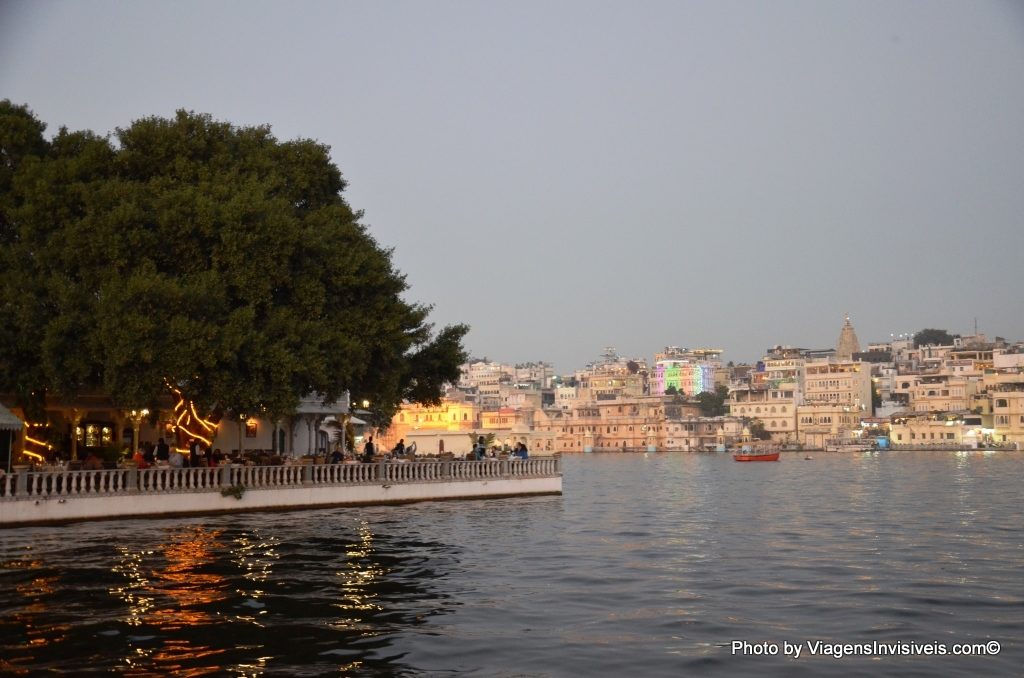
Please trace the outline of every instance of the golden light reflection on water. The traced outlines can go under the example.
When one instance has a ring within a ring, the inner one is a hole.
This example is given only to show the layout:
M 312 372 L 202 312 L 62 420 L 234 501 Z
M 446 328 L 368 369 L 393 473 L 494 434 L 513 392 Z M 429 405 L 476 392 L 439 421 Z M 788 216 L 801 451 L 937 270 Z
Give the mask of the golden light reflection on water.
M 364 621 L 361 613 L 382 611 L 382 606 L 377 603 L 378 595 L 370 590 L 374 584 L 386 575 L 386 570 L 373 562 L 374 546 L 374 536 L 367 521 L 361 521 L 358 528 L 359 538 L 346 552 L 346 560 L 342 570 L 335 575 L 341 579 L 341 599 L 332 605 L 347 614 L 332 622 L 331 627 L 340 630 L 360 630 L 366 635 L 376 635 Z
M 281 541 L 274 537 L 263 537 L 255 532 L 236 538 L 232 552 L 232 561 L 242 572 L 243 579 L 261 586 L 269 580 L 273 572 L 273 565 L 281 557 L 277 549 Z M 254 588 L 250 590 L 239 589 L 235 592 L 240 596 L 251 599 L 246 604 L 259 610 L 256 615 L 266 615 L 266 610 L 262 609 L 263 603 L 259 601 L 267 594 L 263 588 Z M 259 623 L 256 617 L 238 614 L 237 619 L 254 623 Z
M 47 621 L 53 608 L 52 599 L 56 597 L 59 591 L 59 576 L 53 575 L 33 578 L 29 583 L 15 587 L 18 593 L 31 601 L 14 614 L 14 622 L 23 624 L 28 646 L 34 648 L 42 648 L 65 641 L 71 628 L 69 624 Z M 42 567 L 34 561 L 33 566 Z
M 0 564 L 0 569 L 33 571 L 38 573 L 27 581 L 13 586 L 13 592 L 25 602 L 19 607 L 15 607 L 0 619 L 0 637 L 4 638 L 2 645 L 7 646 L 0 660 L 0 674 L 28 673 L 19 667 L 22 662 L 44 654 L 50 647 L 57 646 L 66 641 L 72 629 L 71 624 L 53 620 L 53 609 L 58 606 L 53 602 L 61 595 L 59 575 L 43 573 L 49 566 L 41 559 L 32 557 L 8 560 Z M 23 633 L 24 641 L 17 645 L 12 642 L 11 634 Z
M 199 527 L 170 532 L 168 541 L 152 550 L 132 552 L 128 547 L 118 547 L 121 560 L 111 569 L 126 579 L 124 586 L 112 588 L 109 593 L 118 597 L 128 605 L 128 615 L 124 621 L 131 625 L 152 624 L 163 630 L 173 630 L 210 622 L 211 617 L 199 607 L 223 600 L 226 596 L 227 581 L 220 574 L 203 570 L 216 562 L 218 550 L 224 547 L 219 540 L 220 531 Z M 163 567 L 158 566 L 158 561 L 163 561 Z
M 123 621 L 132 627 L 151 626 L 164 633 L 197 627 L 206 627 L 218 621 L 203 608 L 227 598 L 228 586 L 224 577 L 212 570 L 224 546 L 220 539 L 221 530 L 209 530 L 199 525 L 168 531 L 166 541 L 154 549 L 134 551 L 124 546 L 118 546 L 119 560 L 111 569 L 125 579 L 124 585 L 109 589 L 110 594 L 122 600 L 127 606 L 127 614 Z M 147 675 L 155 664 L 162 673 L 169 671 L 184 676 L 205 675 L 218 669 L 216 656 L 225 651 L 179 638 L 163 640 L 162 645 L 156 647 L 133 641 L 123 661 L 129 675 Z M 207 663 L 206 667 L 185 667 L 196 662 Z

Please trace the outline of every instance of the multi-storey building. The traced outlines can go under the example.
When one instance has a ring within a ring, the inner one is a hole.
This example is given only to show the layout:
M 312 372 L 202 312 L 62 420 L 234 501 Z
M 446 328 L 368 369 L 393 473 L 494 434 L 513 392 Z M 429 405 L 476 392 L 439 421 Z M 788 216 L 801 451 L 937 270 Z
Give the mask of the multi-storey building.
M 577 386 L 559 386 L 554 389 L 554 406 L 560 409 L 566 410 L 571 408 L 573 404 L 579 399 L 579 390 Z
M 689 397 L 693 397 L 700 393 L 713 391 L 716 383 L 716 370 L 721 366 L 708 362 L 693 362 L 685 360 L 668 359 L 656 361 L 650 380 L 650 391 L 652 395 L 662 395 L 675 392 Z
M 848 407 L 870 416 L 872 404 L 871 395 L 870 365 L 858 362 L 834 360 L 811 361 L 805 364 L 805 379 L 804 402 L 810 404 L 828 404 Z
M 714 391 L 716 384 L 728 384 L 728 371 L 722 367 L 722 348 L 681 348 L 677 346 L 666 346 L 664 350 L 654 354 L 654 368 L 651 372 L 649 389 L 651 395 L 663 395 L 667 392 L 681 393 L 689 397 L 708 391 Z
M 640 359 L 627 360 L 619 357 L 611 347 L 605 349 L 602 361 L 588 365 L 585 369 L 576 371 L 575 376 L 579 400 L 586 401 L 612 400 L 622 397 L 636 397 L 645 394 L 648 371 L 644 360 Z
M 992 435 L 996 442 L 1014 442 L 1020 447 L 1024 446 L 1024 352 L 1001 352 L 994 356 L 994 367 L 986 372 L 984 379 L 984 388 L 989 398 L 992 416 Z
M 697 404 L 677 400 L 671 396 L 637 396 L 590 402 L 579 402 L 570 410 L 554 409 L 545 410 L 536 420 L 536 430 L 554 435 L 554 450 L 562 452 L 607 451 L 641 451 L 653 448 L 662 451 L 700 451 L 739 440 L 742 428 L 740 419 L 732 417 L 701 417 Z
M 910 405 L 914 412 L 960 412 L 970 410 L 974 395 L 977 391 L 979 380 L 962 376 L 950 376 L 945 374 L 917 376 L 914 386 L 911 390 Z
M 806 447 L 815 448 L 824 448 L 832 440 L 849 438 L 860 431 L 860 424 L 864 411 L 849 405 L 842 405 L 826 401 L 814 401 L 797 406 L 797 440 Z
M 958 415 L 943 413 L 898 414 L 890 420 L 890 440 L 896 446 L 905 446 L 926 448 L 931 447 L 977 447 L 991 441 L 991 431 L 984 428 L 981 423 L 981 415 Z
M 500 392 L 502 384 L 510 384 L 514 382 L 516 372 L 513 366 L 495 362 L 475 361 L 462 366 L 462 375 L 459 382 L 459 387 L 466 390 L 475 390 L 480 397 L 480 406 L 497 406 L 500 402 Z
M 520 386 L 527 386 L 538 389 L 550 388 L 552 379 L 554 374 L 551 364 L 542 361 L 518 364 L 514 365 L 512 378 L 515 385 Z

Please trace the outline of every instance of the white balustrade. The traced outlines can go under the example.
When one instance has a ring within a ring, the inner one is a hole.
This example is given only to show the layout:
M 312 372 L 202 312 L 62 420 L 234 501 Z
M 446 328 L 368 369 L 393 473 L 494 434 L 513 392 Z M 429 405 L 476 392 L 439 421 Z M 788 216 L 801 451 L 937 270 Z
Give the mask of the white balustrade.
M 200 492 L 240 486 L 249 489 L 266 489 L 304 487 L 466 481 L 517 478 L 555 477 L 561 474 L 560 459 L 556 458 L 461 460 L 456 461 L 422 460 L 413 461 L 318 465 L 252 466 L 233 465 L 213 468 L 169 468 L 57 471 L 18 471 L 0 476 L 0 501 L 36 500 L 54 497 L 83 497 Z

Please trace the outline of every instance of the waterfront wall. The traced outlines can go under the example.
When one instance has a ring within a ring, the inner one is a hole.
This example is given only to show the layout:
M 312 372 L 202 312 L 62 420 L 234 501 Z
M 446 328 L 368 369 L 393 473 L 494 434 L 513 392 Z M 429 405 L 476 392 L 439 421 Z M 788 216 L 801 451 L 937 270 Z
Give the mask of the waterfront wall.
M 127 469 L 84 471 L 20 471 L 0 478 L 0 527 L 126 517 L 158 517 L 209 513 L 395 503 L 562 493 L 561 462 L 558 457 L 521 460 L 448 461 L 288 466 L 225 466 L 217 468 L 183 468 Z

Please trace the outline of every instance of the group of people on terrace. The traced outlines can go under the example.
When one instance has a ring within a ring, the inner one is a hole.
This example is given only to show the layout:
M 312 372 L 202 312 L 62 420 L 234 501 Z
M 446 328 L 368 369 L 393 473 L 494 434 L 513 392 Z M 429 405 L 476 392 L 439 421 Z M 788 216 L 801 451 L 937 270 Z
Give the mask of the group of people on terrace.
M 195 468 L 219 466 L 226 458 L 219 448 L 212 449 L 202 441 L 189 439 L 187 454 L 175 447 L 171 447 L 161 436 L 156 443 L 144 442 L 133 453 L 127 445 L 122 452 L 121 461 L 131 461 L 139 470 L 158 466 L 176 468 L 191 467 Z M 99 470 L 104 468 L 104 463 L 95 450 L 90 450 L 82 464 L 83 470 Z
M 372 463 L 382 459 L 386 461 L 412 461 L 416 456 L 416 443 L 406 446 L 402 438 L 389 453 L 379 455 L 372 436 L 369 436 L 365 444 L 361 455 L 352 454 L 344 452 L 339 448 L 335 449 L 329 459 L 329 463 L 353 463 L 357 462 Z
M 480 436 L 475 444 L 471 453 L 473 458 L 477 460 L 500 458 L 507 454 L 508 458 L 517 459 L 528 459 L 528 449 L 525 442 L 519 441 L 509 452 L 507 449 L 501 450 L 495 447 L 487 448 L 486 441 L 484 436 Z

